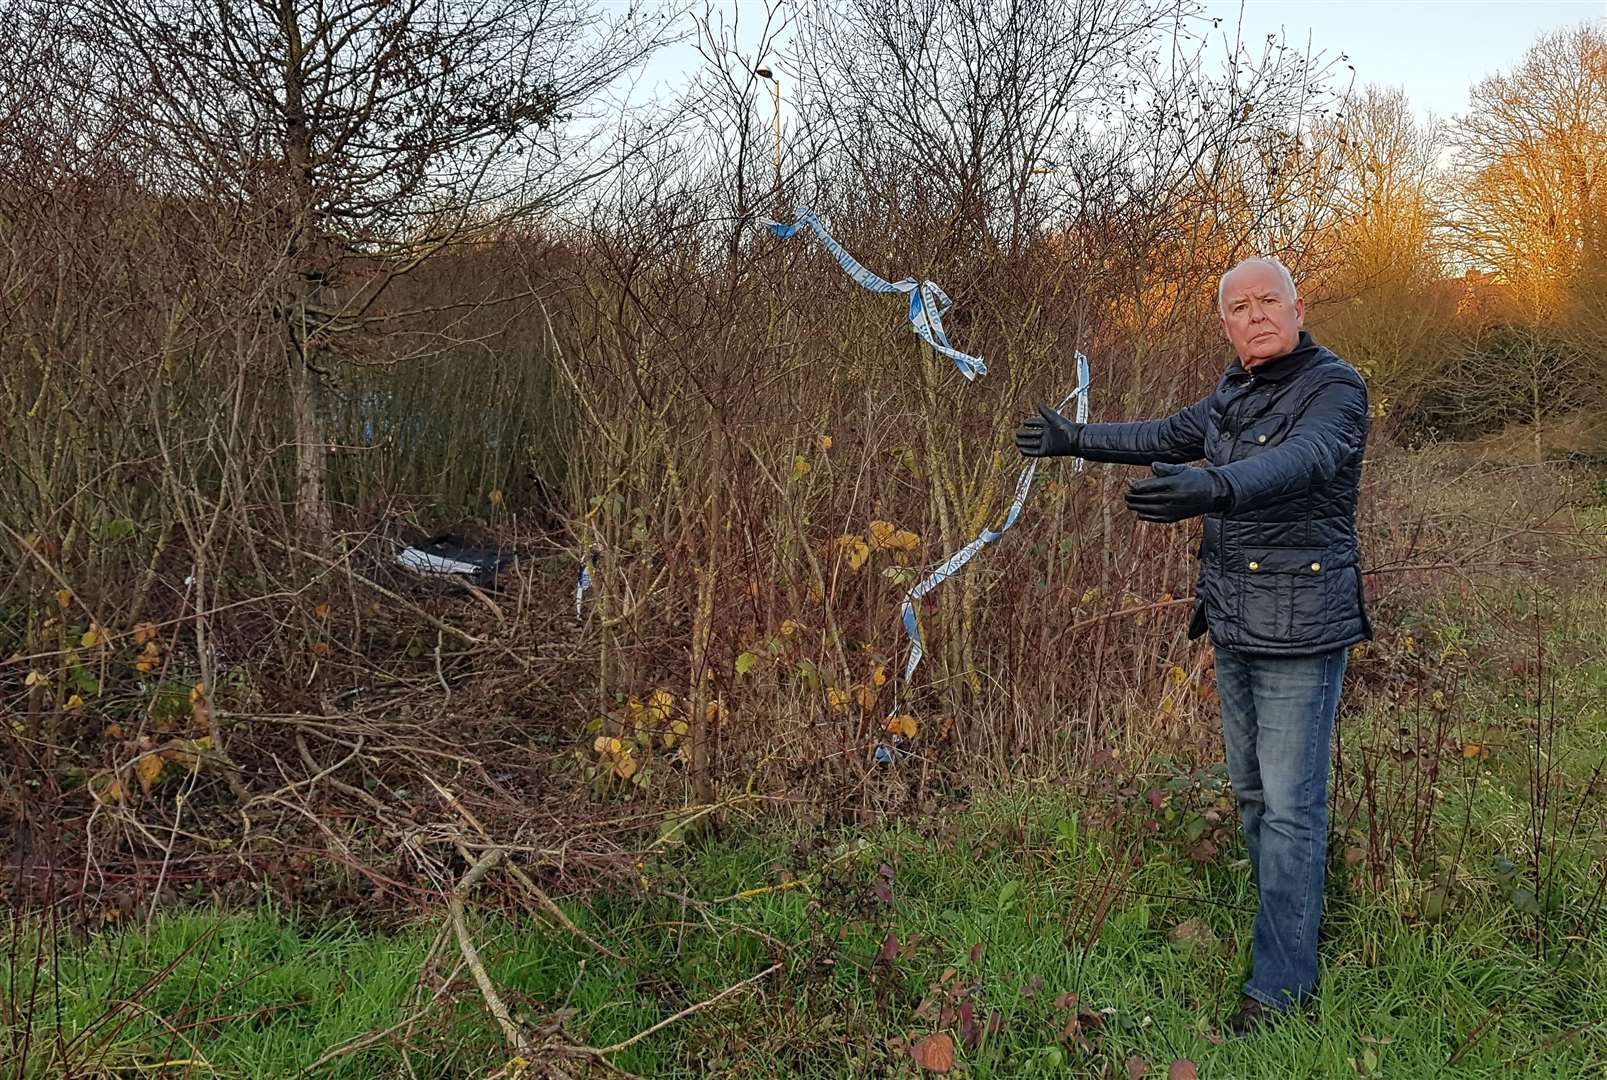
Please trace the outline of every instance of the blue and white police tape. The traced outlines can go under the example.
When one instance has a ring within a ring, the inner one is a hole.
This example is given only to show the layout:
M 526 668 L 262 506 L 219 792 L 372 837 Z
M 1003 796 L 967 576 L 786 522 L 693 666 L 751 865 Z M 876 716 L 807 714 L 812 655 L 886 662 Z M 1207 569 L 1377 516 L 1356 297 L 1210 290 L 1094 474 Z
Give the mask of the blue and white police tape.
M 999 528 L 985 530 L 974 540 L 946 560 L 911 589 L 901 604 L 901 620 L 910 644 L 910 652 L 903 671 L 903 683 L 908 684 L 925 653 L 914 606 L 965 565 L 985 546 L 996 541 L 1017 522 L 1030 491 L 1039 461 L 1035 459 L 1027 464 L 1018 478 L 1014 498 Z M 1089 415 L 1090 366 L 1086 356 L 1076 352 L 1077 388 L 1057 407 L 1063 410 L 1071 400 L 1077 399 L 1075 418 L 1078 423 L 1087 423 Z M 897 744 L 900 740 L 895 737 L 893 745 L 881 744 L 875 748 L 875 761 L 889 764 L 901 751 Z M 1080 472 L 1086 463 L 1080 457 L 1074 461 L 1073 472 Z M 897 693 L 891 715 L 898 715 Z
M 982 358 L 962 352 L 951 345 L 940 321 L 953 302 L 936 283 L 906 278 L 892 283 L 866 268 L 843 249 L 829 234 L 812 211 L 798 209 L 796 222 L 789 225 L 765 217 L 758 222 L 780 239 L 787 239 L 806 226 L 813 231 L 824 248 L 833 255 L 852 279 L 866 289 L 879 293 L 906 293 L 909 298 L 909 318 L 913 331 L 936 351 L 952 360 L 968 381 L 988 371 Z
M 1039 461 L 1035 459 L 1026 465 L 1018 478 L 1014 498 L 1001 524 L 995 529 L 986 529 L 977 538 L 952 555 L 912 588 L 903 600 L 901 618 L 912 647 L 903 672 L 904 682 L 909 682 L 924 653 L 915 613 L 915 605 L 968 563 L 983 547 L 1000 539 L 1018 520 L 1031 488 Z M 1062 410 L 1073 398 L 1078 400 L 1076 418 L 1079 423 L 1087 423 L 1090 370 L 1087 358 L 1078 351 L 1076 358 L 1078 385 L 1059 405 Z M 1075 461 L 1074 471 L 1080 471 L 1084 463 L 1080 458 Z
M 593 560 L 598 552 L 598 548 L 594 546 L 589 549 L 586 556 L 582 559 L 575 591 L 575 608 L 577 620 L 582 618 L 584 597 L 593 582 L 588 564 Z
M 937 283 L 906 278 L 896 282 L 890 282 L 866 268 L 836 242 L 811 210 L 798 210 L 796 222 L 789 225 L 766 218 L 760 219 L 759 224 L 781 239 L 789 239 L 802 228 L 809 227 L 826 250 L 834 256 L 849 276 L 864 288 L 877 293 L 906 293 L 909 298 L 909 319 L 914 333 L 939 353 L 951 359 L 964 377 L 970 380 L 988 371 L 982 358 L 965 353 L 952 346 L 942 325 L 942 315 L 953 305 L 951 300 Z M 576 614 L 581 617 L 584 598 L 593 581 L 587 567 L 582 560 L 575 592 Z

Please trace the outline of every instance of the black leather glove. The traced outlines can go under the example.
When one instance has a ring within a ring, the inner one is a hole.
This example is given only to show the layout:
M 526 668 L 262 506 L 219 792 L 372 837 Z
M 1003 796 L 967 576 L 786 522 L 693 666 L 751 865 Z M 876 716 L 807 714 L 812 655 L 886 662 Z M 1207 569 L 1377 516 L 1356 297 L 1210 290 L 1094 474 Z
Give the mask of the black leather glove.
M 1039 415 L 1027 418 L 1015 432 L 1015 442 L 1021 454 L 1027 457 L 1052 457 L 1079 456 L 1080 436 L 1083 425 L 1070 420 L 1044 405 L 1038 404 Z
M 1190 466 L 1154 463 L 1151 468 L 1155 476 L 1131 482 L 1125 499 L 1127 505 L 1140 519 L 1153 522 L 1170 523 L 1209 513 L 1228 510 L 1231 500 L 1231 490 L 1226 480 L 1214 470 Z

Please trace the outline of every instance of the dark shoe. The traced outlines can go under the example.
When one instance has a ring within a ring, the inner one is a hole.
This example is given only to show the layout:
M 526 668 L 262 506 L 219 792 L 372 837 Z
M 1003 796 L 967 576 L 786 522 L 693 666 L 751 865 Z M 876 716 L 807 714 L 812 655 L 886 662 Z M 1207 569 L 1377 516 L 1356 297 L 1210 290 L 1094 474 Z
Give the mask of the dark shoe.
M 1269 1027 L 1282 1018 L 1282 1012 L 1267 1006 L 1253 998 L 1245 996 L 1238 1010 L 1227 1022 L 1227 1031 L 1231 1037 L 1246 1037 L 1256 1033 L 1260 1028 Z

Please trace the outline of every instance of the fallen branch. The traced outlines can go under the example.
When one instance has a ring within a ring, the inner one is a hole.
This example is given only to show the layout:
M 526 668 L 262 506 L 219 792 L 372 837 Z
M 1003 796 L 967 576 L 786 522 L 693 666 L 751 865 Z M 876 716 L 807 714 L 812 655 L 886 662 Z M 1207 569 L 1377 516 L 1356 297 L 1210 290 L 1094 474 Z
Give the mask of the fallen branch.
M 448 910 L 464 958 L 486 1002 L 488 1009 L 497 1021 L 514 1054 L 529 1058 L 531 1049 L 518 1026 L 513 1020 L 490 979 L 468 932 L 465 917 L 463 899 L 470 889 L 506 855 L 502 849 L 496 848 L 486 852 L 465 874 L 449 897 Z
M 571 920 L 563 910 L 516 864 L 509 860 L 506 864 L 507 870 L 532 896 L 540 907 L 564 929 L 578 937 L 592 948 L 614 960 L 623 963 L 623 958 L 595 940 Z M 454 794 L 427 774 L 425 778 L 447 803 L 473 828 L 489 842 L 491 837 L 477 817 L 464 807 Z M 467 862 L 468 854 L 461 844 L 457 847 Z M 507 848 L 495 847 L 487 851 L 499 851 L 506 855 Z

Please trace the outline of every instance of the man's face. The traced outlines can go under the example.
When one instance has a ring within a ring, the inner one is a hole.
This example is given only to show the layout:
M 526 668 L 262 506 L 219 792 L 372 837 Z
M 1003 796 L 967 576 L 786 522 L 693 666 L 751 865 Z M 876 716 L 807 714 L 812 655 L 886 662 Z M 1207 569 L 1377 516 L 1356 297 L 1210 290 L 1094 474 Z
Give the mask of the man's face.
M 1296 346 L 1304 315 L 1304 302 L 1291 294 L 1281 275 L 1271 266 L 1251 264 L 1230 272 L 1223 294 L 1222 328 L 1244 366 L 1250 368 L 1263 361 L 1287 354 Z

